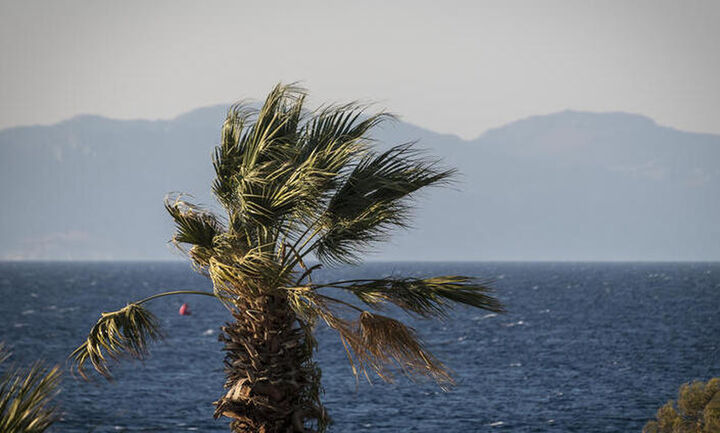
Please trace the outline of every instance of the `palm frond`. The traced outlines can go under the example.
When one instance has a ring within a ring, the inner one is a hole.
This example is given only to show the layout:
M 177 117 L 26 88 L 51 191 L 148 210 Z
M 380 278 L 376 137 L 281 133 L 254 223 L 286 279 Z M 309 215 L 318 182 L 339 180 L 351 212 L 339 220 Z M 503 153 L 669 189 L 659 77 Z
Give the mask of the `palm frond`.
M 295 86 L 278 86 L 273 89 L 251 124 L 241 134 L 234 129 L 238 127 L 231 117 L 235 115 L 231 113 L 226 124 L 235 125 L 224 136 L 236 141 L 234 145 L 222 144 L 216 152 L 216 193 L 230 211 L 231 217 L 231 228 L 238 233 L 258 227 L 268 233 L 290 212 L 294 209 L 294 202 L 299 192 L 295 192 L 296 188 L 283 188 L 289 179 L 298 178 L 297 173 L 305 170 L 298 170 L 297 157 L 300 151 L 299 142 L 299 125 L 303 117 L 304 90 Z M 273 235 L 263 236 L 262 243 Z M 302 186 L 307 180 L 298 183 Z
M 304 155 L 330 147 L 336 147 L 369 140 L 368 133 L 371 129 L 386 120 L 393 119 L 392 115 L 384 112 L 368 116 L 363 115 L 367 107 L 355 103 L 327 106 L 317 111 L 310 121 L 303 125 L 303 139 L 302 146 Z
M 332 192 L 342 184 L 343 177 L 367 150 L 369 139 L 367 135 L 372 128 L 392 116 L 386 113 L 364 116 L 364 107 L 356 104 L 326 107 L 313 114 L 306 122 L 303 110 L 305 91 L 299 87 L 278 85 L 271 92 L 260 110 L 255 112 L 241 105 L 232 107 L 224 124 L 221 143 L 216 149 L 213 161 L 217 175 L 213 188 L 216 196 L 229 213 L 230 227 L 234 232 L 256 237 L 258 243 L 265 243 L 281 234 L 288 239 L 296 239 L 301 232 L 322 213 Z
M 365 311 L 361 313 L 357 323 L 359 327 L 362 344 L 354 349 L 356 354 L 370 363 L 376 371 L 382 366 L 393 362 L 399 368 L 410 376 L 423 375 L 431 377 L 441 384 L 449 384 L 453 383 L 450 373 L 445 366 L 427 351 L 413 329 L 394 319 Z
M 5 347 L 5 343 L 4 342 L 0 342 L 0 364 L 1 364 L 10 358 L 11 354 L 9 350 Z
M 382 379 L 389 382 L 393 380 L 392 372 L 387 369 L 393 364 L 410 378 L 421 376 L 430 377 L 444 387 L 453 383 L 449 370 L 427 350 L 413 329 L 394 319 L 367 311 L 340 300 L 319 294 L 309 287 L 287 288 L 292 307 L 305 322 L 312 323 L 320 317 L 331 328 L 337 331 L 346 350 L 349 362 L 356 377 L 363 373 L 369 380 L 368 372 L 374 372 Z M 348 320 L 342 317 L 338 309 L 356 311 L 360 313 L 356 320 Z
M 322 286 L 340 288 L 346 290 L 354 294 L 367 305 L 377 308 L 388 302 L 396 305 L 406 311 L 425 317 L 430 317 L 434 316 L 445 317 L 449 309 L 453 307 L 453 303 L 462 304 L 494 312 L 504 312 L 504 308 L 500 302 L 491 296 L 493 289 L 486 284 L 471 277 L 450 275 L 427 278 L 389 278 L 351 281 L 345 284 L 329 283 Z
M 228 251 L 224 254 L 213 256 L 210 261 L 210 273 L 216 295 L 223 299 L 231 299 L 240 296 L 254 296 L 269 288 L 289 284 L 291 275 L 289 269 L 284 273 L 273 252 L 262 246 L 247 251 Z
M 302 163 L 316 154 L 318 162 L 313 165 L 326 172 L 338 174 L 358 158 L 368 151 L 371 140 L 369 134 L 372 128 L 388 120 L 393 119 L 391 114 L 383 112 L 367 116 L 364 115 L 365 107 L 355 103 L 323 108 L 304 125 L 301 132 L 300 151 L 297 159 Z
M 320 315 L 327 324 L 338 332 L 348 353 L 348 357 L 356 377 L 361 373 L 369 379 L 368 372 L 373 372 L 386 382 L 393 382 L 393 373 L 387 368 L 392 365 L 398 368 L 411 379 L 420 376 L 428 376 L 444 387 L 453 383 L 450 373 L 445 366 L 432 355 L 425 347 L 412 328 L 408 327 L 399 321 L 388 317 L 364 311 L 353 321 L 347 321 L 325 311 Z
M 44 366 L 41 362 L 37 362 L 26 372 L 16 368 L 11 368 L 0 377 L 0 431 L 7 433 L 40 433 L 44 431 L 59 418 L 53 400 L 58 393 L 61 374 L 58 366 L 50 368 Z M 11 355 L 0 342 L 0 365 Z
M 391 117 L 388 113 L 381 113 L 369 116 L 364 115 L 364 106 L 354 103 L 344 105 L 326 107 L 315 112 L 301 127 L 292 152 L 286 152 L 292 171 L 289 175 L 282 178 L 274 195 L 277 202 L 276 207 L 282 210 L 287 217 L 278 229 L 286 239 L 297 241 L 317 223 L 334 191 L 341 185 L 348 172 L 356 162 L 369 148 L 370 138 L 366 135 L 372 127 Z
M 165 208 L 172 217 L 175 222 L 177 231 L 171 240 L 175 245 L 186 244 L 212 250 L 214 237 L 225 230 L 222 224 L 216 216 L 210 212 L 184 200 L 182 195 L 172 196 L 168 195 L 165 199 Z
M 148 352 L 148 343 L 152 340 L 157 340 L 162 337 L 156 317 L 150 312 L 137 303 L 130 303 L 121 309 L 113 312 L 102 313 L 101 317 L 91 330 L 85 342 L 81 345 L 70 355 L 78 372 L 83 378 L 88 379 L 85 369 L 85 364 L 89 361 L 94 369 L 107 379 L 111 378 L 109 360 L 117 360 L 123 356 L 127 356 L 138 359 L 144 359 Z
M 216 173 L 216 177 L 213 183 L 213 191 L 217 199 L 228 211 L 232 212 L 235 201 L 234 194 L 234 178 L 241 164 L 241 156 L 244 152 L 244 144 L 248 139 L 246 125 L 252 121 L 253 116 L 257 116 L 257 110 L 243 103 L 239 103 L 232 106 L 229 110 L 221 132 L 221 144 L 217 146 L 213 155 L 213 166 Z
M 413 143 L 406 143 L 379 154 L 371 153 L 364 156 L 329 202 L 325 215 L 326 230 L 315 246 L 318 257 L 321 261 L 328 262 L 353 263 L 373 243 L 384 240 L 393 228 L 406 227 L 411 206 L 407 199 L 411 198 L 416 191 L 427 186 L 447 183 L 456 171 L 439 168 L 437 161 L 424 159 L 421 152 L 413 148 Z
M 244 156 L 244 163 L 248 165 L 261 164 L 278 156 L 277 151 L 286 148 L 287 144 L 296 144 L 298 126 L 302 117 L 302 110 L 306 93 L 304 89 L 294 84 L 286 85 L 277 84 L 269 93 L 252 127 L 253 136 Z

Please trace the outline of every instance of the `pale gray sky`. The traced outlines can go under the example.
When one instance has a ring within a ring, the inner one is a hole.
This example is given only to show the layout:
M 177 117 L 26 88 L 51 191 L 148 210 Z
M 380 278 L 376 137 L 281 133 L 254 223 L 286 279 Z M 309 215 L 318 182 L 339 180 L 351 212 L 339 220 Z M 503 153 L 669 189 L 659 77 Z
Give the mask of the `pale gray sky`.
M 194 108 L 248 97 L 261 98 L 275 82 L 302 80 L 316 102 L 359 99 L 376 101 L 409 121 L 437 131 L 473 137 L 490 128 L 523 117 L 566 109 L 633 112 L 648 115 L 660 123 L 685 130 L 720 133 L 720 24 L 720 2 L 716 1 L 419 1 L 176 1 L 0 1 L 0 127 L 55 122 L 84 112 L 119 118 L 168 118 Z

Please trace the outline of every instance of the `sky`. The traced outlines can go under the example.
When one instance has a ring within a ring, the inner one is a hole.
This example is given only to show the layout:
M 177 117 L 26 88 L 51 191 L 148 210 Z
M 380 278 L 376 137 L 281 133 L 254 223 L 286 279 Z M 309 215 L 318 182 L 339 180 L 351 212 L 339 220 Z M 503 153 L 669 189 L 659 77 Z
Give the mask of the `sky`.
M 302 1 L 72 1 L 0 0 L 0 128 L 37 124 L 51 124 L 79 114 L 96 114 L 116 118 L 170 118 L 198 107 L 247 99 L 261 99 L 276 82 L 300 81 L 311 92 L 311 103 L 354 100 L 374 102 L 413 123 L 435 131 L 473 138 L 487 130 L 521 118 L 568 109 L 595 111 L 622 111 L 645 114 L 661 124 L 688 131 L 720 133 L 720 49 L 720 1 L 508 1 Z

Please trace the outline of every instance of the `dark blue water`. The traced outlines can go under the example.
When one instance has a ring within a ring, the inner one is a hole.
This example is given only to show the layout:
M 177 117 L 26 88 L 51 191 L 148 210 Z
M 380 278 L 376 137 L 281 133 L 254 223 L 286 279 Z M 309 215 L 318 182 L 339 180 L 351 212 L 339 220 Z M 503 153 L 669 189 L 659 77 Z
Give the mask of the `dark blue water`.
M 447 322 L 411 321 L 432 349 L 455 373 L 457 387 L 446 394 L 431 383 L 414 384 L 401 378 L 394 384 L 355 382 L 341 345 L 329 329 L 318 329 L 326 404 L 334 420 L 331 432 L 371 431 L 376 432 L 474 432 L 497 431 L 526 432 L 638 432 L 662 403 L 675 396 L 681 382 L 720 376 L 720 264 L 533 264 L 406 263 L 400 264 L 374 264 L 324 273 L 323 278 L 370 277 L 388 275 L 464 274 L 496 278 L 495 288 L 510 312 L 502 316 L 460 307 Z M 66 375 L 59 400 L 64 415 L 52 432 L 131 432 L 227 431 L 226 422 L 212 420 L 213 402 L 222 392 L 222 349 L 217 340 L 217 329 L 230 316 L 209 297 L 176 297 L 156 300 L 150 307 L 161 319 L 168 338 L 154 346 L 147 362 L 125 362 L 115 369 L 115 383 L 85 383 Z M 62 264 L 58 263 L 0 263 L 0 338 L 12 347 L 15 361 L 26 364 L 40 357 L 59 364 L 81 342 L 101 311 L 110 311 L 160 290 L 209 288 L 209 282 L 183 264 L 135 263 Z M 188 318 L 176 314 L 182 302 L 189 302 L 194 314 Z

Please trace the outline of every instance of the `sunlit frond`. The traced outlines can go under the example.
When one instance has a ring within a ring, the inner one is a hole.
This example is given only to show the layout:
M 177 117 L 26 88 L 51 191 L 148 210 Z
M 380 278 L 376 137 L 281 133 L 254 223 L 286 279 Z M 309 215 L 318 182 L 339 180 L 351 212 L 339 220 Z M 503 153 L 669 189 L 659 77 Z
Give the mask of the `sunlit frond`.
M 326 107 L 308 115 L 303 110 L 305 91 L 299 87 L 278 85 L 271 91 L 262 107 L 257 112 L 242 105 L 235 105 L 229 112 L 223 127 L 221 143 L 216 149 L 213 161 L 217 175 L 213 187 L 216 197 L 228 211 L 229 229 L 236 233 L 254 237 L 257 243 L 266 243 L 282 234 L 285 238 L 295 240 L 322 215 L 329 200 L 335 190 L 345 183 L 348 174 L 368 150 L 370 141 L 368 134 L 371 129 L 392 116 L 382 113 L 366 116 L 363 111 L 365 107 L 355 104 Z
M 128 356 L 138 359 L 143 359 L 147 354 L 148 343 L 152 340 L 156 340 L 162 337 L 156 317 L 142 306 L 135 303 L 130 303 L 122 309 L 107 313 L 102 313 L 101 317 L 91 330 L 85 342 L 74 351 L 71 356 L 78 372 L 85 379 L 89 378 L 85 371 L 85 364 L 89 361 L 95 370 L 108 379 L 111 378 L 109 360 L 117 360 L 121 357 Z
M 0 377 L 0 432 L 7 433 L 40 433 L 44 431 L 59 418 L 56 407 L 53 403 L 53 399 L 59 391 L 60 375 L 59 367 L 48 368 L 40 362 L 35 362 L 28 371 L 24 372 L 18 368 L 10 367 Z M 0 343 L 0 364 L 7 360 L 10 354 L 4 347 L 3 343 Z
M 222 224 L 216 216 L 210 212 L 184 200 L 182 195 L 176 196 L 168 196 L 165 200 L 165 208 L 172 217 L 175 222 L 177 230 L 171 241 L 179 247 L 182 244 L 200 247 L 208 250 L 212 250 L 214 237 L 225 230 Z
M 214 161 L 217 175 L 214 186 L 215 194 L 228 211 L 231 230 L 238 234 L 254 232 L 259 243 L 265 243 L 274 237 L 286 216 L 294 210 L 307 189 L 312 189 L 313 167 L 301 167 L 297 159 L 300 149 L 300 125 L 303 117 L 304 94 L 302 89 L 292 86 L 276 86 L 268 97 L 260 110 L 254 115 L 238 118 L 237 110 L 231 110 L 225 123 L 222 143 L 216 150 Z
M 213 165 L 216 173 L 216 177 L 213 183 L 213 191 L 217 199 L 228 211 L 232 212 L 235 201 L 234 196 L 234 182 L 236 174 L 241 164 L 241 156 L 244 152 L 244 145 L 247 141 L 248 137 L 246 125 L 252 121 L 253 116 L 257 116 L 257 110 L 243 103 L 239 103 L 232 106 L 229 110 L 221 132 L 221 144 L 217 146 L 213 155 Z
M 289 283 L 290 273 L 284 274 L 273 252 L 261 246 L 247 251 L 228 252 L 224 255 L 214 256 L 210 262 L 210 273 L 216 294 L 223 298 L 232 298 L 240 296 L 256 296 L 269 287 L 277 287 Z

